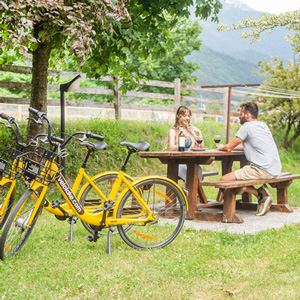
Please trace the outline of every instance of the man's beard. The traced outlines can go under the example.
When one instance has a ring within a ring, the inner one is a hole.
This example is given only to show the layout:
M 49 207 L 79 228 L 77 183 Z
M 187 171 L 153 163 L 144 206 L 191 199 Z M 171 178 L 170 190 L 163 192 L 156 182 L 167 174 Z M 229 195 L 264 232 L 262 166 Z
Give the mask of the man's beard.
M 241 120 L 240 118 L 240 124 L 242 125 L 247 122 L 246 117 L 245 119 L 245 115 Z

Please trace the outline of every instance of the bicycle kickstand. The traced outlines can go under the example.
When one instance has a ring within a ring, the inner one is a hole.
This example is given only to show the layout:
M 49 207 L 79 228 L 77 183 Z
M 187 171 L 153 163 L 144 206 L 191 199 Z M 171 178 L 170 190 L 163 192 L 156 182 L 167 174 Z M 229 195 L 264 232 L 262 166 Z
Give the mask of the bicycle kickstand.
M 73 242 L 73 226 L 76 222 L 78 218 L 78 217 L 74 215 L 73 217 L 72 215 L 72 217 L 68 219 L 68 221 L 70 225 L 70 231 L 68 240 L 69 242 Z
M 108 235 L 107 246 L 106 253 L 110 255 L 111 257 L 111 236 L 113 233 L 115 229 L 115 227 L 114 226 L 110 226 L 109 229 Z

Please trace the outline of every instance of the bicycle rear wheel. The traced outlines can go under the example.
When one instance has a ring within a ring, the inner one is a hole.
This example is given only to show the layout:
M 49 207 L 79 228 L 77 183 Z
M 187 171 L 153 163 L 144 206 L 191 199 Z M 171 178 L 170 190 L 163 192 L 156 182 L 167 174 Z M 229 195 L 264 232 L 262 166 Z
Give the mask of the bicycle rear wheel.
M 137 223 L 131 223 L 130 229 L 128 229 L 129 224 L 123 225 L 117 225 L 118 231 L 123 240 L 130 246 L 137 249 L 144 249 L 161 248 L 166 246 L 172 242 L 177 236 L 181 230 L 185 220 L 186 210 L 186 206 L 184 198 L 180 190 L 172 183 L 166 179 L 158 178 L 147 178 L 136 184 L 135 188 L 141 192 L 144 201 L 150 209 L 155 219 L 146 223 L 141 222 Z M 117 218 L 130 219 L 135 219 L 144 220 L 149 214 L 138 202 L 131 191 L 128 191 L 121 200 L 117 210 Z
M 14 203 L 16 190 L 15 187 L 10 195 L 8 195 L 8 194 L 12 184 L 12 182 L 7 182 L 1 186 L 0 187 L 0 230 L 1 230 L 5 223 L 9 215 Z M 6 198 L 9 197 L 9 199 L 8 200 L 4 199 Z
M 32 223 L 28 227 L 28 221 L 32 213 L 37 202 L 38 196 L 39 195 L 38 191 L 27 190 L 16 204 L 5 225 L 0 239 L 0 259 L 12 256 L 19 252 L 27 240 L 31 233 L 36 223 L 42 209 L 43 205 L 42 203 L 33 218 Z
M 84 207 L 85 211 L 92 213 L 95 212 L 99 212 L 102 208 L 104 202 L 108 198 L 112 188 L 117 178 L 118 173 L 112 172 L 101 176 L 100 176 L 93 181 L 96 185 L 104 195 L 106 199 L 102 199 L 94 189 L 92 185 L 88 185 L 84 191 L 82 195 L 80 200 L 80 204 Z M 83 225 L 90 233 L 94 233 L 94 226 L 83 221 L 81 221 Z M 119 195 L 126 187 L 123 183 L 119 188 L 116 198 L 117 199 Z M 124 175 L 129 182 L 132 182 L 132 179 L 128 176 L 124 174 Z M 117 231 L 114 232 L 117 233 Z

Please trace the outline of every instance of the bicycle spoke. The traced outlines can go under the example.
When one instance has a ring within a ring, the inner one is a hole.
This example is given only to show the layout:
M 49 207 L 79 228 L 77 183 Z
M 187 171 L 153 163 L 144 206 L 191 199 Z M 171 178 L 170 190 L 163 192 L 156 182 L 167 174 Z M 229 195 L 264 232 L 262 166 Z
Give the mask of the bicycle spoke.
M 139 249 L 164 247 L 173 241 L 179 233 L 183 225 L 185 219 L 186 209 L 184 198 L 178 188 L 168 181 L 163 179 L 146 179 L 136 185 L 136 188 L 142 192 L 142 198 L 152 212 L 150 213 L 138 203 L 138 199 L 133 195 L 131 191 L 127 192 L 120 203 L 117 214 L 118 218 L 139 220 L 135 223 L 131 223 L 131 229 L 124 231 L 125 224 L 118 226 L 119 233 L 125 242 L 130 246 Z

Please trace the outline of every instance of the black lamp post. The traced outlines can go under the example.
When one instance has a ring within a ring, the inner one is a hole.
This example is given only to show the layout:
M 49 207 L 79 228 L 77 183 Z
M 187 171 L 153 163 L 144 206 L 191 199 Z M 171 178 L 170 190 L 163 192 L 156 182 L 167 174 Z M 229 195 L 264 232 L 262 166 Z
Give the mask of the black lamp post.
M 60 95 L 61 115 L 61 138 L 64 139 L 65 139 L 65 98 L 64 93 L 67 92 L 73 92 L 79 87 L 80 81 L 80 75 L 78 75 L 69 82 L 64 84 L 61 84 L 60 87 Z M 65 175 L 65 158 L 62 158 L 62 166 L 64 167 L 63 171 L 63 175 Z

